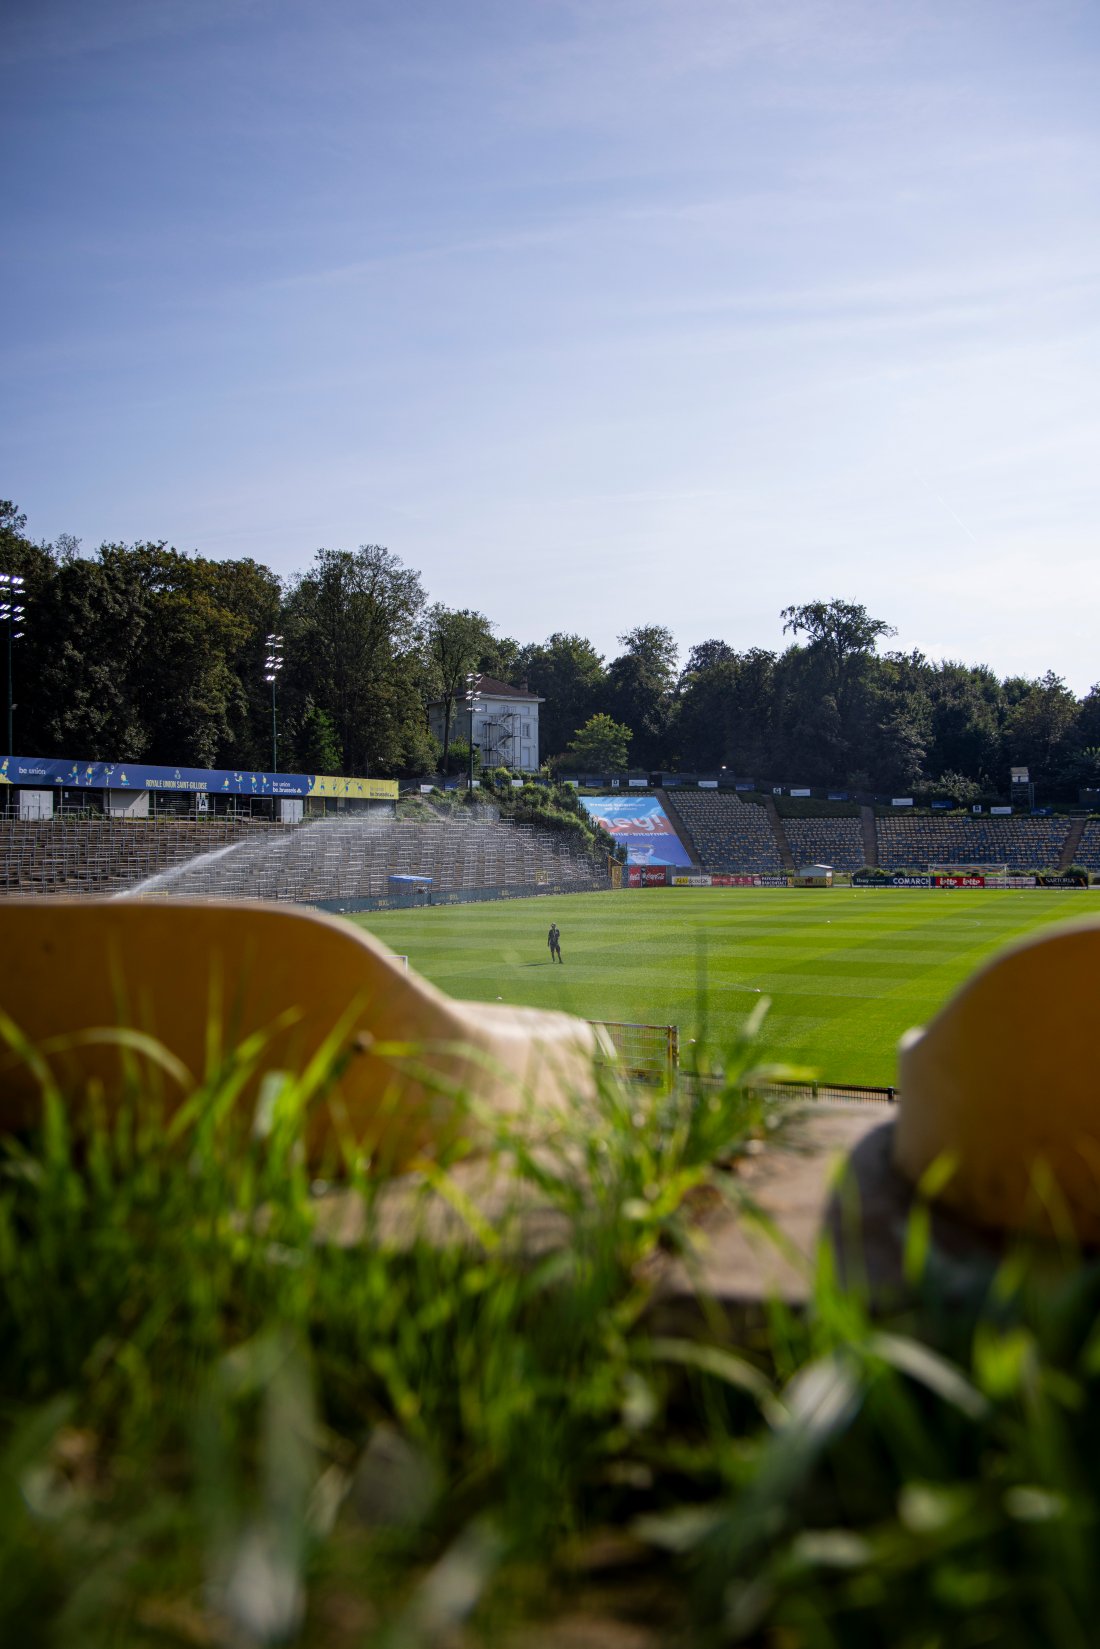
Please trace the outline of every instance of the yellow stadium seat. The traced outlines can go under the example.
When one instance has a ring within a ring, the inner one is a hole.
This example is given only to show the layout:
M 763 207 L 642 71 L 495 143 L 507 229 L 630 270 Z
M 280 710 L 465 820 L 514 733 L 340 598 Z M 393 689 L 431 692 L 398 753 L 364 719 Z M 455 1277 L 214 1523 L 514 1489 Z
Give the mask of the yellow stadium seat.
M 315 1059 L 335 1070 L 311 1114 L 308 1138 L 311 1161 L 333 1161 L 336 1135 L 397 1166 L 453 1137 L 459 1126 L 458 1090 L 492 1112 L 518 1112 L 535 1093 L 542 1117 L 592 1091 L 596 1032 L 589 1024 L 560 1013 L 454 1001 L 403 967 L 370 935 L 349 923 L 300 907 L 256 903 L 45 899 L 0 902 L 0 955 L 6 960 L 0 1006 L 11 1025 L 0 1043 L 0 1129 L 27 1127 L 39 1112 L 42 1070 L 12 1048 L 11 1024 L 41 1055 L 70 1105 L 95 1091 L 116 1097 L 134 1077 L 158 1084 L 169 1112 L 250 1037 L 257 1037 L 256 1065 L 240 1095 L 241 1115 L 250 1117 L 265 1079 L 275 1072 L 303 1073 Z M 167 1049 L 167 1063 L 137 1038 L 122 1046 L 111 1028 L 129 1026 Z
M 899 1101 L 894 1150 L 896 1165 L 915 1183 L 941 1157 L 952 1169 L 941 1198 L 974 1222 L 990 1227 L 1049 1235 L 1060 1232 L 1088 1245 L 1100 1242 L 1100 1068 L 1096 1024 L 1100 1001 L 1100 918 L 1052 928 L 1000 954 L 973 977 L 923 1030 L 907 1032 L 899 1047 Z

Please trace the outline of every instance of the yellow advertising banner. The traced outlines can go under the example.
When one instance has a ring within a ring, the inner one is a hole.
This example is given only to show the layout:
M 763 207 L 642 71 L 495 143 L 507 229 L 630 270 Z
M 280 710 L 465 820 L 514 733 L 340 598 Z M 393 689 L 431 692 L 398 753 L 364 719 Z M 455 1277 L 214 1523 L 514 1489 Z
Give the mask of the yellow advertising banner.
M 396 801 L 398 797 L 398 781 L 393 779 L 357 778 L 334 776 L 315 776 L 310 779 L 308 795 L 312 797 Z

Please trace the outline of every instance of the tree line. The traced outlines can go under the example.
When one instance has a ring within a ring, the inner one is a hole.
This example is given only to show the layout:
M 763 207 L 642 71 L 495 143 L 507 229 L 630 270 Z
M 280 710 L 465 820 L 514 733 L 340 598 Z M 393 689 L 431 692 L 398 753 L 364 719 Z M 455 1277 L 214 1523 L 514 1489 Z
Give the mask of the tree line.
M 284 581 L 252 558 L 217 561 L 157 542 L 105 543 L 89 556 L 65 534 L 54 544 L 33 542 L 15 505 L 0 501 L 0 570 L 25 579 L 26 634 L 13 646 L 16 750 L 22 755 L 110 758 L 207 767 L 264 768 L 272 762 L 271 688 L 263 678 L 266 637 L 281 634 L 285 662 L 276 684 L 279 766 L 298 771 L 401 776 L 464 762 L 463 715 L 453 716 L 444 752 L 428 732 L 426 706 L 433 700 L 460 707 L 468 671 L 484 673 L 540 694 L 541 753 L 566 768 L 703 770 L 903 793 L 933 787 L 959 797 L 1005 789 L 1009 765 L 1026 765 L 1045 793 L 1072 795 L 1080 785 L 1100 785 L 1100 683 L 1079 701 L 1058 675 L 999 678 L 990 668 L 891 650 L 892 627 L 859 604 L 835 599 L 788 607 L 782 615 L 791 642 L 780 651 L 734 648 L 717 638 L 692 646 L 683 662 L 671 631 L 659 624 L 640 626 L 619 637 L 621 652 L 607 661 L 583 635 L 559 633 L 529 644 L 501 635 L 487 615 L 430 602 L 418 573 L 383 546 L 318 550 L 306 570 Z

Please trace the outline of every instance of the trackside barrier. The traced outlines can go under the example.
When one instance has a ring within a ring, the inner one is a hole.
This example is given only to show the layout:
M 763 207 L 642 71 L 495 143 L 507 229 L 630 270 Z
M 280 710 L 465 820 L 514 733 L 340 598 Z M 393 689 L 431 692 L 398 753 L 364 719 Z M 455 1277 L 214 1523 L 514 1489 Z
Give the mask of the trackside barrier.
M 783 1081 L 769 1081 L 758 1084 L 748 1083 L 753 1092 L 771 1098 L 781 1099 L 840 1100 L 892 1104 L 896 1102 L 896 1090 L 893 1086 L 885 1087 L 861 1084 L 833 1084 L 813 1082 Z
M 454 905 L 583 893 L 610 891 L 611 883 L 593 887 L 585 882 L 571 883 L 558 882 L 551 885 L 531 885 L 460 889 L 429 889 L 417 894 L 385 895 L 309 901 L 309 907 L 333 914 L 354 914 L 373 911 L 398 910 L 435 906 Z
M 875 876 L 856 873 L 851 879 L 852 888 L 915 888 L 944 890 L 961 889 L 1050 889 L 1073 890 L 1087 889 L 1088 884 L 1083 876 L 1052 874 L 993 875 L 981 872 L 949 873 L 885 873 Z
M 616 1067 L 627 1074 L 635 1076 L 658 1076 L 677 1070 L 679 1063 L 679 1026 L 590 1021 L 604 1036 L 614 1049 Z

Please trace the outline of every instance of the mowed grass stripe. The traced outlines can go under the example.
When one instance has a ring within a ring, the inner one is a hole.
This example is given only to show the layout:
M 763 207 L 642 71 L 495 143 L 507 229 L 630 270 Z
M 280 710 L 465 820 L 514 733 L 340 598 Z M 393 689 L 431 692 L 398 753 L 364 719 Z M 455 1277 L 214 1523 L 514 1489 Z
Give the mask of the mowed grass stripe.
M 370 914 L 357 919 L 396 952 L 409 954 L 411 966 L 455 997 L 559 1008 L 588 1018 L 678 1024 L 684 1040 L 704 1034 L 718 1045 L 731 1040 L 763 994 L 773 1000 L 764 1038 L 768 1054 L 814 1065 L 827 1080 L 886 1084 L 894 1080 L 896 1040 L 909 1026 L 924 1023 L 989 954 L 1034 929 L 1100 908 L 1088 894 L 1004 891 L 671 889 L 580 895 Z M 545 936 L 552 918 L 561 926 L 564 966 L 550 965 Z

